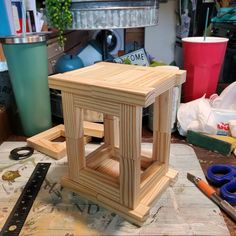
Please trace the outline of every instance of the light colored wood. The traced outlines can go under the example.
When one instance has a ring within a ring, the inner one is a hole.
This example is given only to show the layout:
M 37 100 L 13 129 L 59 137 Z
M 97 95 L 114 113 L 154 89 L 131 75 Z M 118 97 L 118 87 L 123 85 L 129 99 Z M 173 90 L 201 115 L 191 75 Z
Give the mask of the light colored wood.
M 62 90 L 62 97 L 63 113 L 65 129 L 66 142 L 68 161 L 68 165 L 69 177 L 75 180 L 78 180 L 79 176 L 79 171 L 85 167 L 85 155 L 84 142 L 83 135 L 84 137 L 83 126 L 83 109 L 77 108 L 74 107 L 74 101 L 73 94 L 64 92 Z
M 139 201 L 140 181 L 140 170 L 141 166 L 140 162 L 141 156 L 141 146 L 142 112 L 142 108 L 137 106 L 132 106 L 123 104 L 121 105 L 120 126 L 120 179 L 121 204 L 132 209 L 133 209 L 137 206 Z
M 103 124 L 96 123 L 87 121 L 83 121 L 84 135 L 95 137 L 102 138 L 104 137 L 104 128 Z
M 110 145 L 111 149 L 112 147 L 113 154 L 114 156 L 115 148 L 118 144 L 117 143 L 118 138 L 117 138 L 119 134 L 115 132 L 117 131 L 117 120 L 115 120 L 114 116 L 109 115 L 105 114 L 104 117 L 104 124 L 105 136 L 104 140 L 106 144 Z
M 95 169 L 99 167 L 100 163 L 106 159 L 111 158 L 111 147 L 106 145 L 107 144 L 104 144 L 97 149 L 91 153 L 86 157 L 86 166 L 92 169 Z
M 112 102 L 108 100 L 100 99 L 98 100 L 97 98 L 90 96 L 92 97 L 80 96 L 76 96 L 74 97 L 75 105 L 79 107 L 87 110 L 94 111 L 106 114 L 112 115 L 118 117 L 119 115 L 119 104 L 117 103 Z
M 55 159 L 60 159 L 66 155 L 66 141 L 65 141 L 59 142 L 61 141 L 55 142 L 54 140 L 61 137 L 65 137 L 65 132 L 64 125 L 61 124 L 50 129 L 42 132 L 27 139 L 27 145 Z M 87 124 L 86 135 L 90 134 L 92 136 L 99 137 L 104 133 L 103 130 L 103 126 L 102 124 L 102 129 L 93 124 L 94 123 L 88 122 L 92 124 Z M 83 139 L 84 139 L 84 143 L 86 144 L 91 141 L 91 137 L 85 135 Z
M 153 131 L 153 160 L 158 162 L 163 163 L 166 165 L 166 170 L 168 169 L 169 157 L 170 147 L 171 129 L 172 107 L 172 89 L 170 89 L 158 97 L 156 99 L 154 105 Z
M 185 81 L 186 73 L 185 71 L 168 70 L 168 69 L 160 71 L 156 70 L 155 68 L 120 64 L 101 62 L 88 67 L 73 71 L 73 73 L 66 73 L 49 76 L 49 86 L 52 88 L 70 92 L 74 94 L 91 98 L 99 99 L 116 103 L 126 103 L 134 105 L 145 106 L 145 107 L 153 103 L 156 97 L 173 87 L 183 83 Z
M 119 195 L 119 189 L 110 184 L 113 182 L 111 181 L 109 181 L 103 176 L 98 175 L 85 169 L 81 171 L 81 175 L 78 181 L 76 181 L 79 185 L 86 186 L 86 187 L 91 189 L 91 191 L 98 193 L 96 194 L 101 194 L 108 197 L 108 198 L 113 199 L 113 200 L 118 202 L 120 198 Z
M 162 178 L 162 177 L 166 175 L 166 172 L 165 165 L 160 165 L 159 163 L 155 163 L 152 165 L 143 173 L 142 174 L 140 194 L 140 198 L 142 199 L 145 196 L 152 190 L 155 185 L 157 180 Z
M 161 70 L 154 68 L 101 62 L 88 67 L 62 74 L 53 75 L 49 77 L 49 87 L 62 90 L 62 96 L 67 144 L 71 146 L 68 151 L 69 171 L 69 177 L 63 180 L 63 185 L 72 189 L 90 199 L 116 212 L 132 222 L 141 225 L 149 215 L 151 205 L 170 183 L 170 179 L 175 178 L 177 172 L 169 173 L 170 130 L 171 106 L 172 97 L 171 92 L 173 87 L 181 85 L 185 81 L 186 71 L 165 69 Z M 103 113 L 104 121 L 104 145 L 88 155 L 86 161 L 84 157 L 84 144 L 82 138 L 84 131 L 82 114 L 84 109 Z M 141 153 L 142 108 L 154 103 L 154 121 L 154 152 L 146 153 Z
M 158 180 L 156 182 L 153 188 L 143 198 L 134 210 L 130 210 L 130 208 L 124 206 L 124 205 L 117 202 L 111 199 L 105 195 L 101 194 L 90 193 L 91 189 L 83 185 L 79 184 L 75 182 L 69 178 L 64 177 L 61 182 L 62 186 L 66 187 L 72 190 L 98 204 L 122 216 L 128 220 L 139 226 L 143 225 L 143 224 L 149 215 L 151 207 L 155 202 L 163 191 L 167 188 L 171 181 L 176 178 L 177 172 L 170 169 L 165 176 L 163 176 Z
M 53 142 L 54 139 L 61 137 L 65 137 L 64 134 L 64 125 L 59 125 L 50 129 L 31 137 L 27 139 L 27 145 L 41 152 L 50 156 L 55 159 L 60 159 L 66 155 L 66 143 L 65 141 L 61 142 Z

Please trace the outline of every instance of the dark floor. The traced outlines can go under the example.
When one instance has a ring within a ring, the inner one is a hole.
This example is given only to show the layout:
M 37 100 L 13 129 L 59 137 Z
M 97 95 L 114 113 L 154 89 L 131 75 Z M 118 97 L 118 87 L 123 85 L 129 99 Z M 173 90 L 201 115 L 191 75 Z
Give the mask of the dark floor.
M 202 168 L 205 174 L 209 165 L 213 164 L 224 163 L 235 165 L 236 165 L 236 157 L 232 154 L 231 156 L 227 157 L 217 153 L 198 147 L 191 145 L 190 145 L 194 150 L 197 156 Z M 236 225 L 223 211 L 222 214 L 224 218 L 228 228 L 232 236 L 236 236 Z M 180 143 L 189 145 L 186 141 L 184 137 L 180 136 L 177 132 L 173 132 L 175 133 L 172 133 L 171 142 L 174 143 Z M 152 142 L 152 132 L 146 128 L 144 128 L 143 131 L 143 142 Z M 6 140 L 9 141 L 25 141 L 26 137 L 22 136 L 12 135 Z

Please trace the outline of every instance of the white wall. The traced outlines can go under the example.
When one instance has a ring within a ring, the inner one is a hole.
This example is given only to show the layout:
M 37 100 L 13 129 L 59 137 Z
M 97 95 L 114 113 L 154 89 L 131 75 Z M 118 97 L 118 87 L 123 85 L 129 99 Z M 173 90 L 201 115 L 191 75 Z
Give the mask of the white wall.
M 168 64 L 170 64 L 173 60 L 174 62 L 174 48 L 176 32 L 176 12 L 175 14 L 177 4 L 177 0 L 168 0 L 168 2 L 166 3 L 160 3 L 159 14 L 159 23 L 157 26 L 147 27 L 145 29 L 145 50 L 150 54 L 155 57 L 155 59 L 159 61 L 159 60 L 163 61 Z

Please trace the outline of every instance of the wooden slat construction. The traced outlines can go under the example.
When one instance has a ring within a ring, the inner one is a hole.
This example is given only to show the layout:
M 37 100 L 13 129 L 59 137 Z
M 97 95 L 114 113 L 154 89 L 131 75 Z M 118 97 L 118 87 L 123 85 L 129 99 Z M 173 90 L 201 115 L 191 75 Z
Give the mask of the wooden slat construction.
M 59 125 L 33 136 L 27 139 L 27 145 L 34 148 L 35 149 L 55 159 L 60 159 L 66 155 L 66 143 L 65 141 L 61 142 L 53 142 L 54 139 L 61 137 L 65 137 L 65 134 L 64 125 Z
M 65 130 L 64 125 L 61 124 L 54 127 L 48 130 L 42 132 L 27 139 L 27 145 L 55 159 L 60 159 L 66 155 L 66 141 L 53 141 L 56 139 L 61 137 L 65 137 Z M 96 137 L 100 138 L 104 137 L 104 128 L 103 124 L 99 124 L 91 122 L 85 121 L 83 123 L 84 132 L 84 136 L 83 138 L 85 144 L 89 142 L 91 138 L 92 137 Z
M 120 64 L 102 62 L 94 65 L 70 72 L 49 76 L 49 87 L 70 92 L 89 98 L 93 97 L 93 98 L 106 100 L 124 104 L 128 103 L 134 105 L 147 106 L 154 103 L 155 97 L 175 86 L 177 86 L 185 82 L 186 72 L 166 69 L 167 70 L 159 70 L 155 68 Z
M 53 75 L 49 77 L 49 87 L 62 90 L 62 99 L 65 121 L 66 141 L 69 148 L 67 152 L 69 165 L 68 177 L 63 178 L 62 185 L 69 188 L 119 214 L 137 225 L 142 225 L 149 215 L 151 207 L 159 195 L 166 189 L 170 182 L 177 176 L 177 172 L 169 169 L 169 163 L 171 115 L 172 87 L 181 85 L 185 80 L 186 75 L 185 71 L 145 67 L 102 62 L 91 66 L 62 74 Z M 85 130 L 82 125 L 84 109 L 103 113 L 104 121 L 104 139 L 105 143 L 96 150 L 85 157 L 82 137 Z M 142 153 L 141 148 L 142 108 L 148 106 L 154 102 L 154 150 L 150 153 Z

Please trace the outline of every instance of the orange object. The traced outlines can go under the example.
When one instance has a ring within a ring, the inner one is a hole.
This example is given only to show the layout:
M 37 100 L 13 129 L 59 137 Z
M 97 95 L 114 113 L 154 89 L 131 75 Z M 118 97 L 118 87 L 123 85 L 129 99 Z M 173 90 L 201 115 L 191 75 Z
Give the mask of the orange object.
M 212 194 L 216 193 L 216 191 L 210 186 L 205 182 L 203 180 L 199 180 L 197 184 L 198 187 L 210 198 Z

